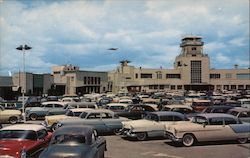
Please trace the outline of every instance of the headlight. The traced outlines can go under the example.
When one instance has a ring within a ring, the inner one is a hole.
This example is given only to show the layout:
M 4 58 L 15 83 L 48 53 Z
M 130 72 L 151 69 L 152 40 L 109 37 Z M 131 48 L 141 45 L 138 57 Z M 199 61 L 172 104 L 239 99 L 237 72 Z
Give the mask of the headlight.
M 26 151 L 23 149 L 21 152 L 21 158 L 26 158 Z
M 57 123 L 56 127 L 57 125 L 57 129 L 58 128 L 62 126 L 62 123 L 58 122 L 60 123 Z

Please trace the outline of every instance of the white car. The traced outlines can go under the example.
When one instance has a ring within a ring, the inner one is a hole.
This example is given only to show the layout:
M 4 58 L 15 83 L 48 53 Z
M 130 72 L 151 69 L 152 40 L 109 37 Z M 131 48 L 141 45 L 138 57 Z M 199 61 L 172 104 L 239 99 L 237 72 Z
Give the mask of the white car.
M 213 113 L 208 113 L 204 114 L 197 114 L 190 122 L 186 122 L 185 124 L 177 123 L 172 125 L 166 126 L 166 131 L 165 135 L 170 139 L 175 142 L 181 142 L 185 146 L 191 146 L 196 142 L 210 141 L 229 140 L 238 140 L 239 143 L 245 143 L 248 141 L 250 130 L 250 124 L 244 123 L 241 122 L 238 118 L 234 116 L 229 114 Z
M 179 123 L 179 121 L 183 122 L 183 121 L 187 122 L 189 120 L 183 114 L 176 112 L 159 111 L 157 112 L 152 112 L 148 113 L 146 117 L 144 119 L 128 121 L 122 122 L 123 126 L 122 131 L 121 129 L 120 134 L 124 135 L 128 137 L 137 138 L 137 140 L 145 140 L 150 137 L 163 137 L 165 132 L 165 126 L 168 125 L 173 124 L 178 121 Z

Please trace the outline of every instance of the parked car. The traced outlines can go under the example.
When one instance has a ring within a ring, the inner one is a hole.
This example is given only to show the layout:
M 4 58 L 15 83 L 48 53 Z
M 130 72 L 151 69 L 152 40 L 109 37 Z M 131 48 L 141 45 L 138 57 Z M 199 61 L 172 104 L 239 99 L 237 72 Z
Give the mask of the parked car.
M 0 129 L 0 157 L 12 158 L 16 158 L 37 157 L 43 149 L 47 147 L 51 138 L 52 134 L 51 133 L 46 131 L 45 127 L 41 125 L 29 124 L 17 124 L 19 125 L 14 125 L 6 127 Z
M 68 109 L 81 108 L 88 108 L 97 109 L 98 107 L 95 102 L 68 102 L 70 103 L 66 103 L 64 107 L 65 108 L 58 108 L 50 109 L 47 114 L 48 115 L 59 115 L 64 114 L 66 113 Z
M 165 135 L 170 139 L 175 142 L 181 142 L 185 146 L 191 146 L 196 142 L 210 141 L 231 140 L 238 140 L 239 143 L 245 143 L 248 141 L 250 129 L 249 126 L 250 124 L 246 124 L 241 122 L 238 118 L 229 114 L 214 113 L 211 113 L 207 114 L 199 114 L 193 118 L 190 122 L 182 123 L 178 124 L 178 123 L 171 125 L 167 126 Z
M 67 114 L 59 115 L 45 116 L 45 120 L 43 124 L 48 130 L 50 130 L 55 131 L 57 123 L 58 123 L 58 121 L 69 118 L 75 117 L 79 117 L 82 112 L 89 110 L 92 110 L 89 108 L 77 108 L 75 109 L 68 109 L 66 113 Z
M 66 104 L 65 102 L 53 101 L 49 102 L 43 102 L 41 106 L 42 107 L 36 107 L 26 108 L 25 112 L 26 114 L 26 118 L 31 120 L 35 120 L 39 118 L 43 118 L 47 115 L 50 110 L 55 109 L 64 109 Z
M 57 128 L 64 126 L 71 125 L 88 125 L 93 126 L 93 127 L 97 132 L 98 134 L 102 134 L 111 133 L 119 131 L 122 127 L 122 123 L 120 122 L 124 121 L 129 120 L 129 119 L 117 116 L 113 111 L 104 109 L 91 109 L 83 112 L 82 113 L 79 117 L 77 117 L 66 119 L 59 121 L 57 125 Z
M 88 126 L 80 126 L 74 125 L 76 126 L 66 126 L 59 129 L 54 132 L 50 143 L 48 147 L 40 154 L 39 158 L 84 158 L 104 158 L 105 152 L 107 149 L 106 141 L 104 137 L 99 137 L 96 132 L 92 127 Z
M 210 100 L 197 100 L 193 101 L 191 106 L 194 110 L 194 111 L 198 112 L 202 112 L 206 107 L 214 105 L 212 104 L 214 103 Z
M 134 104 L 134 105 L 132 104 L 125 108 L 125 110 L 117 112 L 114 113 L 119 116 L 124 117 L 131 119 L 141 119 L 145 116 L 147 112 L 151 112 L 156 111 L 154 108 L 148 105 L 140 104 Z
M 0 123 L 7 123 L 14 124 L 21 120 L 21 117 L 22 119 L 21 111 L 18 110 L 6 109 L 0 105 Z
M 0 106 L 4 107 L 6 109 L 13 109 L 20 110 L 18 109 L 22 108 L 22 102 L 0 102 Z
M 237 108 L 231 109 L 228 111 L 228 115 L 229 114 L 233 115 L 239 118 L 242 122 L 246 122 L 250 123 L 250 109 L 248 108 L 237 107 Z
M 128 121 L 122 122 L 123 126 L 123 127 L 120 132 L 121 132 L 121 134 L 126 136 L 128 137 L 137 138 L 137 140 L 145 140 L 150 137 L 163 137 L 165 132 L 165 125 L 169 125 L 174 123 L 178 121 L 188 121 L 188 119 L 182 114 L 178 112 L 164 111 L 159 111 L 155 112 L 152 112 L 148 113 L 144 119 Z
M 231 106 L 221 105 L 213 105 L 215 106 L 210 106 L 206 108 L 201 112 L 204 113 L 227 113 L 230 109 L 235 108 Z

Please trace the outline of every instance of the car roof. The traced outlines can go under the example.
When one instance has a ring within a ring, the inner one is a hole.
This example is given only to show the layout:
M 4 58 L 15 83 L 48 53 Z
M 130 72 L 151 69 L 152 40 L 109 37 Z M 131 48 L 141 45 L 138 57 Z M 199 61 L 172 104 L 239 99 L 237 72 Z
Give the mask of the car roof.
M 44 126 L 35 124 L 15 124 L 17 125 L 13 125 L 5 127 L 1 129 L 0 130 L 27 130 L 38 131 L 44 129 L 46 129 Z
M 92 139 L 93 127 L 84 125 L 85 126 L 79 125 L 66 125 L 68 126 L 64 126 L 57 129 L 53 134 L 53 138 L 58 135 L 80 135 L 85 136 L 85 137 L 87 144 L 91 144 Z
M 208 119 L 218 117 L 228 117 L 236 119 L 238 118 L 230 114 L 218 113 L 201 113 L 203 114 L 198 114 L 195 116 L 199 116 L 206 117 Z
M 90 108 L 77 108 L 73 109 L 70 109 L 70 111 L 75 112 L 82 112 L 90 110 L 93 110 Z
M 65 104 L 72 105 L 96 105 L 96 103 L 94 102 L 69 102 Z
M 54 101 L 45 101 L 47 102 L 43 102 L 42 105 L 53 104 L 58 104 L 65 105 L 66 103 L 67 102 Z
M 111 103 L 107 104 L 107 106 L 128 106 L 128 104 L 120 103 Z
M 175 104 L 171 105 L 167 105 L 163 107 L 174 108 L 186 108 L 191 109 L 193 108 L 189 105 L 188 105 Z
M 229 108 L 227 109 L 234 108 L 232 106 L 222 105 L 212 105 L 214 106 L 209 106 L 206 108 L 211 109 L 211 108 L 214 109 L 220 109 Z
M 248 108 L 240 107 L 236 107 L 232 109 L 229 110 L 231 111 L 244 112 L 242 111 L 250 112 L 250 109 Z
M 159 116 L 173 115 L 177 115 L 181 117 L 185 116 L 181 113 L 172 111 L 157 111 L 155 112 L 151 112 L 149 113 L 155 114 Z
M 112 113 L 113 115 L 114 112 L 110 110 L 106 109 L 89 109 L 85 111 L 88 112 L 105 112 Z

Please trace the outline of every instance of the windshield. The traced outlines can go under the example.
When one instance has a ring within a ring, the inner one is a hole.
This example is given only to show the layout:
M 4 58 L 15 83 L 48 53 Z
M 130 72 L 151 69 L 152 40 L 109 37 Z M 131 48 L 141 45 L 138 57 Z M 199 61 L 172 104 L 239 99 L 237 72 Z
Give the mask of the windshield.
M 54 137 L 51 142 L 53 144 L 67 144 L 74 145 L 85 144 L 85 137 L 81 135 L 58 135 Z
M 36 140 L 37 138 L 36 132 L 35 131 L 27 130 L 4 130 L 0 131 L 0 140 L 3 139 L 23 139 Z
M 157 115 L 153 114 L 149 114 L 145 116 L 145 119 L 148 120 L 159 121 L 159 119 Z
M 88 113 L 84 112 L 82 112 L 79 117 L 82 118 L 86 118 L 86 117 Z

